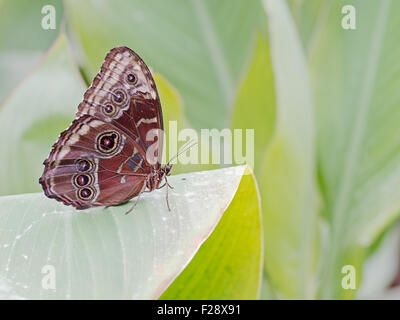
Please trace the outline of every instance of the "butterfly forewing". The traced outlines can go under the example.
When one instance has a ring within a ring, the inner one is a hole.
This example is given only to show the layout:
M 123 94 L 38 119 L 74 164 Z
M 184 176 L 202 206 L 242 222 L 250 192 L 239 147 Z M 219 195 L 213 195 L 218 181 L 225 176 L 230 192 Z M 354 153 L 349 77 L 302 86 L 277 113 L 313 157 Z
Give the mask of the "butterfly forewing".
M 92 84 L 85 93 L 83 102 L 79 105 L 77 117 L 86 114 L 92 115 L 103 119 L 109 121 L 115 122 L 117 126 L 124 130 L 145 147 L 151 143 L 146 137 L 149 131 L 153 129 L 163 129 L 162 111 L 157 91 L 154 80 L 149 69 L 140 57 L 130 49 L 126 47 L 119 47 L 113 49 L 108 53 L 100 71 L 94 79 Z
M 160 161 L 153 162 L 148 160 L 146 153 L 152 148 L 153 153 L 158 156 L 162 153 L 162 140 L 158 139 L 159 131 L 163 129 L 161 106 L 154 80 L 147 66 L 136 53 L 126 47 L 119 47 L 111 50 L 107 55 L 101 69 L 84 95 L 83 101 L 79 105 L 76 117 L 68 129 L 61 133 L 44 163 L 45 168 L 40 180 L 46 196 L 81 209 L 97 206 L 113 205 L 125 202 L 142 192 L 146 186 L 146 178 L 155 170 L 160 170 Z

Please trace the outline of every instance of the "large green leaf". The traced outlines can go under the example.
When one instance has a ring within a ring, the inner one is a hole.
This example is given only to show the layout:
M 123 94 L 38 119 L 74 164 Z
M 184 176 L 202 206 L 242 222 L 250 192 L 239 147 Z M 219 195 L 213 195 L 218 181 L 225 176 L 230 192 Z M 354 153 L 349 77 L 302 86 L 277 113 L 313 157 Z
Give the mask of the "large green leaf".
M 316 208 L 314 160 L 314 123 L 311 90 L 305 59 L 297 33 L 285 2 L 281 1 L 263 1 L 268 18 L 272 62 L 275 78 L 277 109 L 276 129 L 264 160 L 261 184 L 262 196 L 262 206 L 264 221 L 265 253 L 266 270 L 273 287 L 282 297 L 291 298 L 312 298 L 314 294 L 316 263 L 318 252 L 317 212 Z
M 356 1 L 325 1 L 319 8 L 318 1 L 308 1 L 308 5 L 300 10 L 297 21 L 300 29 L 308 29 L 310 35 L 304 37 L 304 46 L 308 52 L 315 97 L 318 128 L 318 162 L 320 186 L 324 203 L 323 212 L 330 226 L 329 244 L 325 251 L 327 255 L 322 268 L 321 298 L 353 298 L 356 290 L 344 290 L 341 286 L 341 270 L 344 265 L 353 265 L 357 271 L 357 279 L 361 279 L 362 271 L 361 267 L 369 246 L 373 244 L 376 239 L 400 214 L 400 93 L 400 67 L 398 63 L 400 48 L 398 40 L 400 21 L 398 17 L 400 2 L 387 0 L 378 1 L 370 0 Z M 344 5 L 353 5 L 356 11 L 356 30 L 346 30 L 341 27 L 341 10 Z M 315 21 L 312 28 L 305 28 L 311 21 Z
M 186 106 L 185 110 L 189 120 L 196 128 L 219 128 L 229 125 L 227 116 L 235 95 L 235 89 L 253 39 L 253 30 L 263 16 L 259 1 L 223 0 L 219 1 L 205 0 L 197 0 L 183 1 L 179 0 L 161 1 L 156 0 L 144 1 L 137 0 L 129 1 L 86 1 L 66 0 L 65 4 L 69 25 L 75 38 L 82 48 L 87 59 L 82 64 L 91 77 L 97 72 L 98 65 L 102 61 L 104 52 L 115 46 L 126 45 L 139 53 L 149 65 L 162 74 L 181 92 Z
M 0 182 L 0 194 L 9 194 L 40 191 L 38 179 L 43 169 L 42 163 L 60 132 L 65 129 L 74 118 L 74 114 L 85 90 L 85 86 L 77 68 L 68 54 L 66 36 L 62 33 L 41 64 L 9 97 L 0 108 L 0 142 L 7 157 L 2 157 L 0 161 L 0 173 L 3 178 Z M 184 125 L 182 102 L 178 94 L 161 75 L 156 74 L 155 79 L 163 105 L 163 109 L 166 134 L 169 135 L 169 120 L 177 121 L 179 128 Z M 193 167 L 185 168 L 178 164 L 173 170 L 177 172 L 193 170 Z
M 254 163 L 255 175 L 261 179 L 261 171 L 266 149 L 272 137 L 276 119 L 275 100 L 275 86 L 269 47 L 267 40 L 265 35 L 260 33 L 255 44 L 251 61 L 248 69 L 239 88 L 234 106 L 232 118 L 232 129 L 242 129 L 242 141 L 240 153 L 247 155 L 252 154 L 254 158 L 250 158 Z M 269 299 L 274 297 L 266 276 L 264 274 L 262 289 L 260 299 Z M 247 144 L 250 142 L 245 139 L 247 130 L 254 130 L 254 147 Z M 260 194 L 263 194 L 263 186 L 261 186 Z
M 168 193 L 172 211 L 168 211 L 165 200 L 165 189 L 143 194 L 133 211 L 128 215 L 124 214 L 133 202 L 119 206 L 79 211 L 48 199 L 41 193 L 0 197 L 0 298 L 52 299 L 56 298 L 85 299 L 117 298 L 126 299 L 156 299 L 187 266 L 182 275 L 191 279 L 185 291 L 174 297 L 207 298 L 211 296 L 219 298 L 254 298 L 258 295 L 261 270 L 261 227 L 257 193 L 254 179 L 245 166 L 173 176 L 168 180 L 175 188 Z M 197 279 L 200 274 L 209 277 L 207 281 Z M 52 289 L 52 277 L 55 271 L 55 289 Z M 201 245 L 198 255 L 190 262 Z M 170 294 L 175 292 L 172 285 Z
M 9 0 L 0 0 L 0 102 L 4 99 L 9 92 L 29 71 L 40 59 L 58 35 L 63 15 L 62 0 L 51 1 L 43 0 L 34 1 L 28 0 L 21 0 L 17 1 Z M 42 8 L 47 5 L 54 6 L 56 13 L 56 29 L 52 29 L 44 30 L 41 25 L 41 21 L 45 15 L 41 13 Z
M 263 261 L 262 256 L 262 236 L 259 201 L 257 188 L 255 180 L 249 169 L 246 169 L 234 198 L 222 217 L 220 222 L 209 239 L 205 242 L 189 265 L 179 276 L 161 297 L 163 299 L 257 299 L 259 295 Z

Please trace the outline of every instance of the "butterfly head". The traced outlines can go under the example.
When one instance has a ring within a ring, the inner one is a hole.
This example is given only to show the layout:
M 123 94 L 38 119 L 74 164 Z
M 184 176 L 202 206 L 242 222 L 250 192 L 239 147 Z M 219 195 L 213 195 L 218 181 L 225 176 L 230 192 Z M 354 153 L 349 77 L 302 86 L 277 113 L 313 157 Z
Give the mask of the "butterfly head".
M 163 172 L 163 177 L 168 176 L 171 174 L 172 169 L 172 165 L 168 164 L 167 164 L 161 168 Z
M 164 179 L 166 183 L 167 181 L 167 176 L 170 176 L 172 168 L 172 165 L 168 164 L 165 164 L 167 165 L 161 167 L 157 176 L 157 188 L 160 183 L 161 185 L 161 183 Z
M 172 165 L 168 164 L 156 170 L 150 175 L 148 177 L 147 183 L 147 187 L 150 191 L 151 190 L 157 189 L 162 187 L 162 181 L 165 180 L 166 182 L 166 177 L 170 175 L 172 169 Z

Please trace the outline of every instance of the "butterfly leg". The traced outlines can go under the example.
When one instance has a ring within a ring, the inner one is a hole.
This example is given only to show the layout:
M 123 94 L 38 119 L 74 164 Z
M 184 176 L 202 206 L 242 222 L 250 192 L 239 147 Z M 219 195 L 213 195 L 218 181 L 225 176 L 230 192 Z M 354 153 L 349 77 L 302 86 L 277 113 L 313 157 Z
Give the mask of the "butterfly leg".
M 162 185 L 156 188 L 159 189 L 160 189 L 166 186 L 166 184 L 169 188 L 174 189 L 174 187 L 170 185 L 167 181 L 168 180 L 166 180 L 163 185 Z
M 171 187 L 167 180 L 167 178 L 165 175 L 165 182 L 163 186 L 167 185 L 165 186 L 167 186 L 166 191 L 166 199 L 168 210 L 171 211 L 169 203 L 168 195 L 168 191 L 169 187 L 173 189 L 172 185 Z
M 168 186 L 167 184 L 166 193 L 166 200 L 167 206 L 169 211 L 171 211 L 168 198 Z
M 169 184 L 167 180 L 166 179 L 166 183 L 169 188 L 174 189 L 174 187 Z
M 157 189 L 159 189 L 163 188 L 166 184 L 165 182 L 163 185 L 157 187 Z
M 146 187 L 146 181 L 143 186 L 136 199 L 136 200 L 129 210 L 125 213 L 126 215 L 130 213 L 134 208 L 138 202 L 142 193 L 143 193 Z

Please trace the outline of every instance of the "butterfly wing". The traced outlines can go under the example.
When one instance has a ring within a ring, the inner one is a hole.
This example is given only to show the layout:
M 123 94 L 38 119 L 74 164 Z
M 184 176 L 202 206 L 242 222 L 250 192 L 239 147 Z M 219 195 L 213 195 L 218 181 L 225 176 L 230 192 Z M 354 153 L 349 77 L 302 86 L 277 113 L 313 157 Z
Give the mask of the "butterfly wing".
M 99 73 L 94 79 L 93 83 L 85 93 L 83 101 L 79 105 L 76 117 L 68 129 L 61 133 L 44 163 L 45 167 L 43 174 L 39 180 L 47 196 L 80 209 L 96 206 L 114 205 L 125 202 L 144 190 L 146 183 L 146 178 L 152 170 L 160 167 L 159 156 L 162 152 L 162 139 L 158 140 L 159 130 L 163 128 L 161 106 L 153 78 L 148 68 L 138 55 L 128 48 L 121 47 L 113 49 L 108 53 Z M 157 160 L 150 163 L 146 153 L 153 144 L 153 153 Z M 148 134 L 155 130 L 157 134 Z
M 83 209 L 94 206 L 112 205 L 125 202 L 141 191 L 144 185 L 146 176 L 149 172 L 149 167 L 144 166 L 144 159 L 139 151 L 139 146 L 127 135 L 115 126 L 89 116 L 84 116 L 73 121 L 70 127 L 60 135 L 59 139 L 52 149 L 49 156 L 45 161 L 45 170 L 39 181 L 42 185 L 46 196 L 61 201 L 67 205 L 72 205 L 79 209 Z
M 163 130 L 163 119 L 161 106 L 156 86 L 150 70 L 140 57 L 133 51 L 126 47 L 118 47 L 111 50 L 107 55 L 99 73 L 95 77 L 92 84 L 84 94 L 84 98 L 78 108 L 77 117 L 87 114 L 101 119 L 107 122 L 111 122 L 132 137 L 141 147 L 145 153 L 151 145 L 154 145 L 154 155 L 160 157 L 162 153 L 162 144 L 161 140 L 157 143 L 160 134 L 159 130 Z M 160 161 L 155 161 L 154 165 L 158 168 L 160 165 Z

